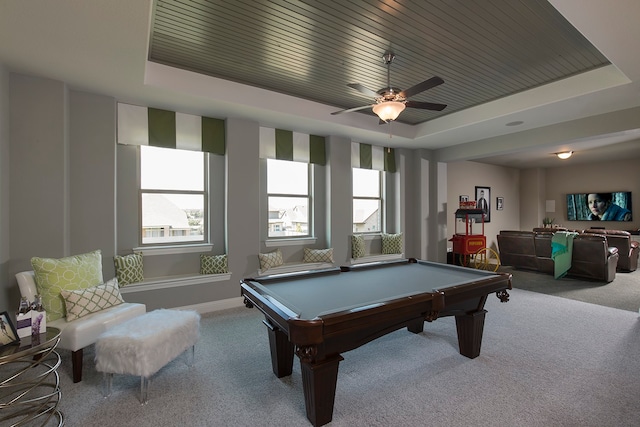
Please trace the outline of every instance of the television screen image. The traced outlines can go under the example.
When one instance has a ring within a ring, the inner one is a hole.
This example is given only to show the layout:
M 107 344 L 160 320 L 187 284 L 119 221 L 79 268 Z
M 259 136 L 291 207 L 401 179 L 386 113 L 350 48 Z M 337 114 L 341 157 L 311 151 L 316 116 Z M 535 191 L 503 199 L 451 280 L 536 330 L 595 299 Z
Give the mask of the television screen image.
M 567 220 L 572 221 L 632 221 L 632 215 L 631 192 L 610 192 L 606 193 L 585 193 L 567 194 Z

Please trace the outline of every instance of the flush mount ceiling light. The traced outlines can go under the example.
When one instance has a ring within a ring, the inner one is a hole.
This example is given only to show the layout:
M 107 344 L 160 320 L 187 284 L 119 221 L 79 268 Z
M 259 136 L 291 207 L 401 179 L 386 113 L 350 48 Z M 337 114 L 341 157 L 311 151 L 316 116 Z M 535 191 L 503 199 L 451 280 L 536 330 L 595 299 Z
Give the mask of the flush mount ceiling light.
M 566 152 L 561 152 L 555 153 L 557 157 L 563 160 L 567 159 L 572 156 L 573 152 L 574 151 L 564 151 Z

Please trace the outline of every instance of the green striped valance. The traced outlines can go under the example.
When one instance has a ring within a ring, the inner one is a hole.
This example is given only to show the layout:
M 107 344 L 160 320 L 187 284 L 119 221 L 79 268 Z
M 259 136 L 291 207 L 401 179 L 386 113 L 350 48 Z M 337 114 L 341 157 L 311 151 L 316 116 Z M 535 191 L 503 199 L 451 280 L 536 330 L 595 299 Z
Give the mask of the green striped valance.
M 366 169 L 381 170 L 392 173 L 396 172 L 396 168 L 395 153 L 393 148 L 374 146 L 369 144 L 357 143 L 352 143 L 351 148 L 352 167 Z
M 118 125 L 117 140 L 119 144 L 134 145 L 144 145 L 206 152 L 221 155 L 225 155 L 225 124 L 224 120 L 192 115 L 170 111 L 118 103 Z
M 326 164 L 325 138 L 320 136 L 304 134 L 285 130 L 261 127 L 260 130 L 260 158 L 286 160 L 304 162 L 322 165 Z

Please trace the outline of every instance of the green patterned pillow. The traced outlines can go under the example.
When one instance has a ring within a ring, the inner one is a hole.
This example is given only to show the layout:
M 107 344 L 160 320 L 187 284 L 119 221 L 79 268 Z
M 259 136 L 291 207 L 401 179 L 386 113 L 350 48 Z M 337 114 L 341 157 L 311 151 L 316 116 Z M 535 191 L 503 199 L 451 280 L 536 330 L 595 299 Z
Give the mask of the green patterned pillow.
M 69 291 L 63 290 L 61 294 L 65 301 L 66 309 L 66 318 L 68 322 L 82 317 L 122 303 L 124 302 L 119 290 L 117 279 L 116 277 L 106 283 L 86 289 Z
M 124 256 L 114 256 L 114 261 L 117 278 L 120 288 L 132 283 L 142 282 L 144 280 L 143 267 L 143 256 L 142 252 L 137 252 Z
M 360 258 L 365 256 L 365 247 L 364 236 L 362 235 L 352 235 L 352 258 Z
M 263 270 L 267 270 L 267 269 L 279 266 L 283 264 L 283 257 L 280 249 L 275 250 L 275 251 L 267 253 L 259 253 L 260 269 Z
M 382 233 L 382 254 L 401 254 L 402 252 L 403 240 L 402 233 L 394 234 L 388 234 Z
M 33 257 L 31 263 L 34 271 L 37 291 L 42 297 L 43 306 L 47 314 L 47 321 L 53 321 L 65 316 L 65 304 L 60 291 L 84 289 L 95 286 L 103 282 L 101 250 L 97 250 L 89 253 L 57 259 Z
M 308 263 L 314 263 L 318 262 L 329 263 L 334 263 L 333 256 L 333 248 L 323 249 L 314 249 L 304 248 L 304 255 L 303 262 Z
M 228 262 L 226 254 L 220 255 L 210 255 L 200 254 L 200 274 L 215 274 L 228 273 Z

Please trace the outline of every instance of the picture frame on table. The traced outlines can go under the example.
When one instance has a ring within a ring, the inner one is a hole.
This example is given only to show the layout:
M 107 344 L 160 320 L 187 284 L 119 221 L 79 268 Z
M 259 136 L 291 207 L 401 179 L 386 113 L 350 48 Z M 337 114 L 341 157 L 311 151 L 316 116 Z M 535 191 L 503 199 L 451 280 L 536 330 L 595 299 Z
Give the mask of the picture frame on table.
M 467 195 L 459 195 L 459 202 L 468 202 L 469 200 L 469 196 Z
M 503 210 L 504 208 L 504 197 L 497 197 L 496 200 L 496 210 Z
M 7 311 L 0 313 L 0 348 L 6 346 L 16 344 L 20 342 L 20 340 L 18 337 L 17 331 L 11 320 Z
M 483 211 L 484 222 L 486 223 L 490 222 L 491 208 L 490 202 L 491 198 L 491 191 L 490 187 L 479 186 L 475 186 L 475 191 L 476 209 L 482 209 Z

